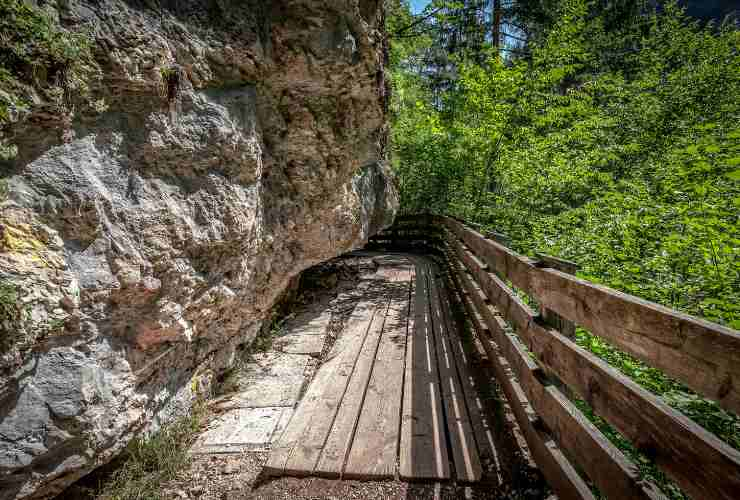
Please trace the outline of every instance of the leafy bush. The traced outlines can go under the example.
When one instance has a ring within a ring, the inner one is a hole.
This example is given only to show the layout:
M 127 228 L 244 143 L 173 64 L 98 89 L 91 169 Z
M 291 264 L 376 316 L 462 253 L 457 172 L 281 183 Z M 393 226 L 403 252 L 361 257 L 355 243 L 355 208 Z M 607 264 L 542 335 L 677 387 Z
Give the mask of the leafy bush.
M 0 129 L 17 120 L 19 115 L 29 110 L 32 105 L 34 96 L 40 96 L 46 101 L 58 105 L 61 111 L 69 112 L 73 105 L 73 95 L 86 96 L 89 92 L 88 81 L 96 72 L 98 68 L 92 54 L 92 44 L 90 38 L 84 34 L 70 32 L 60 27 L 47 12 L 20 0 L 4 0 L 0 5 Z M 0 141 L 0 156 L 7 158 L 13 156 L 15 148 Z
M 740 33 L 733 25 L 700 28 L 673 5 L 658 13 L 639 16 L 616 32 L 606 32 L 602 17 L 588 15 L 585 0 L 562 0 L 559 19 L 541 42 L 532 46 L 530 59 L 503 60 L 493 53 L 485 66 L 462 60 L 456 88 L 444 94 L 442 104 L 426 90 L 418 73 L 398 62 L 394 71 L 393 162 L 400 179 L 402 208 L 406 212 L 431 211 L 452 214 L 508 235 L 516 249 L 533 255 L 538 250 L 579 262 L 586 278 L 736 328 L 740 328 L 740 220 L 740 140 Z

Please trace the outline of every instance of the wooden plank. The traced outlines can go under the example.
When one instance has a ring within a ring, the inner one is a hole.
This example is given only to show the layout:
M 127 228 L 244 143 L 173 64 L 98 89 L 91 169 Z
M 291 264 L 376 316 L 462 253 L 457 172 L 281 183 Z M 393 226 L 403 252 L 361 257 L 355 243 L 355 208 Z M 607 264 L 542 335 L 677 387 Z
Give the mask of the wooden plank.
M 274 467 L 268 460 L 268 469 L 278 471 L 282 461 L 283 473 L 291 475 L 307 475 L 312 473 L 331 427 L 337 410 L 362 347 L 376 316 L 384 317 L 384 311 L 379 311 L 376 303 L 370 300 L 361 302 L 354 310 L 343 333 L 341 341 L 337 343 L 330 358 L 321 365 L 296 411 L 277 448 Z
M 430 214 L 410 214 L 406 215 L 398 215 L 394 221 L 394 225 L 398 226 L 402 226 L 405 224 L 426 225 L 430 226 L 434 224 L 436 217 Z
M 522 458 L 529 468 L 537 469 L 538 467 L 531 454 L 520 427 L 512 413 L 508 401 L 502 401 L 505 413 L 505 417 L 511 429 L 515 443 Z M 481 342 L 480 338 L 490 338 L 490 333 L 482 317 L 474 305 L 468 293 L 464 291 L 462 291 L 463 303 L 471 319 L 476 332 L 475 346 L 477 351 L 488 360 L 488 356 Z
M 402 479 L 422 479 L 441 480 L 450 478 L 449 460 L 447 454 L 443 425 L 443 416 L 436 362 L 431 361 L 436 358 L 435 349 L 431 331 L 428 304 L 427 281 L 429 277 L 429 262 L 422 258 L 413 258 L 416 268 L 413 327 L 408 338 L 404 382 L 399 465 L 399 474 Z
M 336 478 L 341 477 L 342 470 L 354 438 L 356 426 L 361 413 L 362 404 L 370 377 L 374 360 L 379 344 L 385 317 L 385 310 L 378 312 L 374 318 L 357 359 L 345 392 L 338 409 L 330 432 L 324 444 L 313 472 L 317 476 Z M 335 390 L 333 381 L 329 386 L 331 390 Z
M 457 256 L 481 288 L 487 300 L 496 305 L 497 309 L 507 317 L 512 316 L 512 324 L 519 325 L 526 324 L 534 313 L 519 297 L 514 294 L 498 276 L 484 270 L 479 259 L 459 241 L 452 241 L 451 246 Z
M 573 458 L 607 498 L 652 499 L 665 498 L 661 491 L 651 482 L 641 480 L 636 467 L 593 425 L 557 387 L 541 383 L 542 370 L 531 358 L 516 337 L 504 330 L 500 317 L 484 314 L 487 319 L 488 332 L 512 368 L 529 400 L 558 444 Z M 491 306 L 480 301 L 481 291 L 469 277 L 464 275 L 461 279 L 470 292 L 470 296 L 474 298 L 476 309 L 496 310 Z
M 449 238 L 463 240 L 489 268 L 509 280 L 517 287 L 531 294 L 530 278 L 534 267 L 530 259 L 521 256 L 498 242 L 486 238 L 479 233 L 465 226 L 461 222 L 443 216 L 442 221 L 449 228 L 456 238 Z
M 273 446 L 266 464 L 263 469 L 267 475 L 279 475 L 283 474 L 294 449 L 298 445 L 311 422 L 327 385 L 331 384 L 331 381 L 341 363 L 337 362 L 330 366 L 324 365 L 319 369 L 298 406 L 289 424 L 283 433 L 279 441 Z M 348 322 L 343 335 L 349 338 L 346 343 L 363 342 L 371 324 L 375 313 L 375 308 L 370 304 L 363 302 L 356 306 Z M 349 352 L 350 348 L 344 351 Z
M 562 317 L 556 312 L 542 305 L 540 307 L 540 315 L 544 322 L 559 331 L 564 335 L 570 338 L 575 338 L 576 326 L 574 322 Z M 570 275 L 575 275 L 579 267 L 576 263 L 567 260 L 541 253 L 536 254 L 540 267 L 549 267 L 563 272 Z
M 368 362 L 371 366 L 382 330 L 388 303 L 377 306 L 376 311 L 363 343 L 354 344 L 339 356 L 324 363 L 319 370 L 331 369 L 334 373 L 329 382 L 324 386 L 323 391 L 311 416 L 311 421 L 307 424 L 304 432 L 285 465 L 285 474 L 300 475 L 313 473 L 333 425 L 340 404 L 346 393 L 346 389 L 358 363 L 360 354 L 364 351 L 364 343 L 370 343 L 369 350 L 373 353 L 369 357 Z
M 455 466 L 455 474 L 458 481 L 467 482 L 480 481 L 482 470 L 464 395 L 458 376 L 456 362 L 450 341 L 447 322 L 444 313 L 439 295 L 438 280 L 433 277 L 428 283 L 430 298 L 430 310 L 431 322 L 433 327 L 442 396 L 445 412 L 445 420 L 450 440 L 452 455 Z M 435 275 L 436 267 L 431 271 Z
M 554 269 L 536 269 L 531 280 L 533 293 L 541 304 L 611 342 L 621 349 L 683 382 L 698 393 L 716 401 L 725 409 L 740 415 L 740 332 L 735 330 L 678 312 L 657 304 L 602 286 L 594 284 Z
M 485 321 L 474 304 L 470 294 L 459 278 L 458 274 L 467 270 L 453 254 L 447 244 L 444 249 L 448 264 L 453 271 L 452 275 L 457 279 L 457 286 L 464 306 L 476 333 L 475 347 L 480 356 L 488 360 L 487 354 L 480 339 L 485 338 L 490 338 L 490 333 Z M 504 399 L 502 403 L 502 407 L 506 421 L 512 432 L 513 442 L 525 466 L 533 470 L 539 469 L 529 449 L 520 426 L 512 412 L 510 404 Z M 487 302 L 486 296 L 480 293 L 480 303 L 485 303 L 491 311 L 496 311 Z M 496 320 L 504 327 L 505 323 L 500 316 L 495 315 Z
M 515 378 L 507 361 L 500 353 L 494 341 L 481 335 L 479 339 L 496 373 L 500 384 L 525 438 L 529 450 L 534 459 L 545 478 L 561 499 L 595 499 L 588 486 L 579 475 L 554 441 L 540 428 L 539 418 L 532 408 L 524 392 L 519 383 Z
M 479 269 L 471 269 L 473 276 L 482 278 L 485 284 L 476 279 L 484 291 L 498 288 L 494 295 L 505 296 L 503 315 L 517 330 L 521 339 L 545 367 L 588 402 L 591 407 L 651 458 L 693 498 L 733 499 L 740 490 L 740 453 L 626 377 L 603 361 L 553 330 L 539 324 L 535 313 L 518 299 L 515 294 L 492 275 Z
M 740 452 L 733 449 L 684 415 L 669 407 L 661 400 L 648 392 L 591 353 L 553 331 L 533 322 L 522 336 L 530 348 L 550 371 L 558 374 L 559 378 L 586 400 L 596 413 L 602 416 L 652 459 L 693 498 L 709 498 L 726 499 L 737 498 L 737 493 L 740 489 Z
M 344 478 L 375 479 L 390 478 L 395 477 L 399 440 L 405 353 L 407 332 L 410 270 L 408 266 L 402 266 L 399 273 L 392 278 L 396 286 L 389 291 L 390 302 L 371 377 L 368 385 L 355 435 L 343 474 Z
M 390 228 L 386 230 L 380 232 L 379 235 L 384 236 L 390 234 L 396 234 L 401 232 L 414 231 L 432 233 L 437 233 L 441 230 L 438 226 L 414 223 L 415 222 L 410 222 L 403 224 L 395 224 Z
M 493 364 L 497 369 L 499 380 L 512 409 L 523 432 L 529 449 L 548 483 L 561 499 L 595 499 L 590 489 L 554 441 L 542 430 L 538 428 L 538 419 L 535 413 L 528 407 L 529 404 L 521 387 L 512 375 L 504 358 L 500 356 L 495 356 L 495 347 L 488 338 L 481 341 L 489 357 L 493 360 Z
M 451 300 L 448 294 L 442 293 L 440 297 L 452 349 L 472 427 L 479 456 L 482 462 L 486 460 L 490 461 L 494 466 L 498 480 L 501 481 L 500 462 L 493 435 L 492 423 L 484 407 L 475 379 L 472 375 L 473 368 L 470 364 L 470 360 L 465 351 L 457 323 L 452 314 Z
M 420 234 L 418 235 L 385 235 L 373 236 L 368 240 L 373 243 L 388 242 L 402 242 L 406 243 L 419 242 L 423 242 L 428 245 L 435 244 L 442 244 L 443 239 L 439 237 L 431 236 L 427 234 Z

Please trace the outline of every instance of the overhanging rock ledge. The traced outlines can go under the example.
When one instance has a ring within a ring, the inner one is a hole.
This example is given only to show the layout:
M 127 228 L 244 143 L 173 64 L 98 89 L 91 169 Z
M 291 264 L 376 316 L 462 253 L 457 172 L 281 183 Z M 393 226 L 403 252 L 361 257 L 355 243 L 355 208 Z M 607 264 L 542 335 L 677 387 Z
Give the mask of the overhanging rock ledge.
M 251 341 L 277 299 L 300 270 L 364 244 L 370 235 L 392 222 L 398 198 L 385 162 L 387 133 L 381 1 L 362 0 L 206 1 L 71 0 L 44 3 L 63 27 L 91 31 L 102 77 L 93 90 L 108 108 L 97 115 L 78 114 L 66 129 L 55 116 L 39 112 L 14 125 L 11 135 L 20 151 L 4 172 L 10 195 L 0 206 L 0 279 L 15 291 L 22 312 L 0 325 L 0 499 L 49 497 L 120 452 L 130 439 L 187 409 L 197 394 L 207 389 L 216 374 L 230 364 L 237 346 Z M 174 103 L 159 94 L 163 70 L 173 68 L 183 75 Z

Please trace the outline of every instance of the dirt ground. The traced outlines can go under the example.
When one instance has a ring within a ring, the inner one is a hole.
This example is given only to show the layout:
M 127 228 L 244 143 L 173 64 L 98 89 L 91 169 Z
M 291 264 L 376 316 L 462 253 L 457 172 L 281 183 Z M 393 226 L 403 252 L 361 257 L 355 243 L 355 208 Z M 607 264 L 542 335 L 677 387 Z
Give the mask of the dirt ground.
M 267 459 L 267 453 L 246 452 L 238 455 L 204 455 L 195 458 L 188 470 L 181 473 L 176 481 L 163 485 L 163 491 L 168 499 L 182 499 L 222 500 L 239 499 L 270 500 L 286 499 L 307 500 L 312 499 L 331 500 L 452 499 L 524 498 L 514 492 L 493 486 L 480 484 L 473 487 L 460 486 L 451 484 L 416 484 L 399 481 L 367 481 L 331 480 L 319 478 L 294 478 L 290 477 L 272 478 L 265 477 L 261 474 L 262 466 Z

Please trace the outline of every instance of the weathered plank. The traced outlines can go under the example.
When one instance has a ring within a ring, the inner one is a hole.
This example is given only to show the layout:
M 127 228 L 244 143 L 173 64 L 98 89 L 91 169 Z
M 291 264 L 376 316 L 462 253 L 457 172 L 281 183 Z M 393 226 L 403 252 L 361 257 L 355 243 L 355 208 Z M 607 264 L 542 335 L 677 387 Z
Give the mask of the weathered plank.
M 452 313 L 451 299 L 449 295 L 454 292 L 452 288 L 448 288 L 446 293 L 440 293 L 440 299 L 452 350 L 455 360 L 477 447 L 481 463 L 488 459 L 493 465 L 500 482 L 500 462 L 497 448 L 495 444 L 489 416 L 484 408 L 476 382 L 471 372 L 475 368 L 470 365 L 470 360 L 465 351 L 458 326 Z M 457 303 L 462 302 L 459 297 Z M 451 281 L 453 276 L 448 275 Z
M 389 279 L 395 286 L 389 290 L 390 301 L 379 345 L 354 438 L 344 471 L 343 477 L 349 478 L 370 479 L 392 478 L 395 474 L 399 442 L 400 425 L 405 353 L 407 330 L 410 270 L 408 266 L 402 266 Z
M 304 475 L 313 471 L 320 450 L 319 441 L 322 446 L 331 425 L 338 403 L 344 391 L 352 369 L 376 312 L 374 304 L 362 301 L 355 308 L 343 333 L 342 346 L 337 348 L 339 352 L 319 369 L 280 440 L 272 450 L 264 469 L 267 474 L 278 475 L 285 472 Z M 330 415 L 326 414 L 328 405 Z
M 740 415 L 740 332 L 678 312 L 651 302 L 574 277 L 554 269 L 537 269 L 532 275 L 531 284 L 533 293 L 541 304 L 611 342 L 616 346 L 681 381 L 697 392 L 716 401 L 724 408 Z
M 525 438 L 529 451 L 551 487 L 555 490 L 559 498 L 568 499 L 593 499 L 594 497 L 586 483 L 582 479 L 557 445 L 539 426 L 539 418 L 528 401 L 524 391 L 514 376 L 507 360 L 502 356 L 493 340 L 481 334 L 479 339 L 495 371 L 501 386 Z
M 495 304 L 497 309 L 507 317 L 512 316 L 512 322 L 517 325 L 524 324 L 529 321 L 530 315 L 527 311 L 532 311 L 521 300 L 517 295 L 510 293 L 510 290 L 502 280 L 494 274 L 486 271 L 482 265 L 481 261 L 460 242 L 456 240 L 450 242 L 454 252 L 481 288 L 487 299 L 490 303 Z
M 450 475 L 449 459 L 447 453 L 443 426 L 444 424 L 436 362 L 433 361 L 436 356 L 428 309 L 427 282 L 429 278 L 428 260 L 420 258 L 413 258 L 416 268 L 414 292 L 414 304 L 413 327 L 408 337 L 405 369 L 399 466 L 399 476 L 404 479 L 448 479 Z
M 480 480 L 482 469 L 464 396 L 458 375 L 455 357 L 452 349 L 447 323 L 439 295 L 438 280 L 434 276 L 436 269 L 435 265 L 432 278 L 428 283 L 430 296 L 430 315 L 432 319 L 437 357 L 438 369 L 445 413 L 445 419 L 455 467 L 455 474 L 458 481 L 471 482 Z
M 511 366 L 529 400 L 558 444 L 573 458 L 607 498 L 642 499 L 649 498 L 654 499 L 665 498 L 654 484 L 640 479 L 636 468 L 555 386 L 543 385 L 541 381 L 542 371 L 533 361 L 515 336 L 507 332 L 501 319 L 494 307 L 487 304 L 482 300 L 483 294 L 471 277 L 463 273 L 461 280 L 468 290 L 477 310 L 485 311 L 483 317 L 488 327 L 487 331 Z
M 545 367 L 588 402 L 593 409 L 648 455 L 693 498 L 731 499 L 740 491 L 740 452 L 733 449 L 713 435 L 648 392 L 591 353 L 583 349 L 557 332 L 538 323 L 535 313 L 495 276 L 475 267 L 475 262 L 468 258 L 466 265 L 487 296 L 497 296 L 496 304 L 502 304 L 501 313 L 516 329 L 521 339 Z M 459 256 L 469 253 L 456 242 L 452 242 Z
M 531 454 L 521 429 L 515 417 L 512 413 L 510 405 L 506 399 L 501 402 L 505 412 L 505 417 L 511 429 L 514 440 L 522 459 L 526 462 L 527 466 L 533 469 L 537 469 L 538 467 Z M 477 352 L 488 361 L 488 355 L 485 350 L 480 338 L 490 338 L 490 334 L 486 325 L 483 319 L 474 306 L 471 299 L 467 293 L 463 292 L 462 300 L 466 310 L 468 313 L 476 333 L 475 346 Z M 493 367 L 490 361 L 489 366 Z
M 363 344 L 343 398 L 337 411 L 331 430 L 325 442 L 318 461 L 313 471 L 315 475 L 332 478 L 341 477 L 345 461 L 352 445 L 358 420 L 361 414 L 362 404 L 370 377 L 381 335 L 385 318 L 386 307 L 381 307 L 374 317 Z M 329 387 L 335 391 L 333 382 Z
M 410 235 L 374 236 L 370 238 L 370 242 L 375 243 L 389 242 L 394 244 L 422 242 L 428 246 L 443 244 L 443 238 L 420 234 L 418 235 Z
M 486 238 L 479 233 L 465 226 L 461 222 L 443 216 L 442 221 L 458 239 L 464 241 L 486 265 L 511 281 L 517 287 L 531 294 L 530 278 L 534 267 L 529 259 L 521 256 L 498 242 Z
M 562 317 L 556 312 L 542 305 L 540 307 L 540 315 L 544 322 L 559 331 L 564 335 L 570 338 L 575 338 L 576 326 L 574 322 Z M 536 254 L 540 267 L 547 267 L 556 269 L 570 275 L 575 275 L 579 267 L 576 263 L 567 260 L 541 253 Z
M 437 226 L 411 222 L 404 224 L 395 224 L 390 228 L 380 232 L 379 235 L 384 236 L 390 234 L 395 234 L 405 232 L 409 232 L 413 231 L 433 234 L 434 233 L 438 233 L 441 229 Z
M 469 292 L 459 277 L 459 273 L 468 271 L 455 256 L 447 243 L 444 249 L 448 264 L 456 281 L 456 285 L 466 311 L 476 333 L 475 344 L 476 352 L 487 360 L 489 359 L 480 339 L 483 338 L 490 338 L 490 333 L 487 325 L 474 303 Z M 503 405 L 507 422 L 511 429 L 515 443 L 522 458 L 531 469 L 539 469 L 531 454 L 521 429 L 511 410 L 510 404 L 504 399 Z M 478 288 L 479 298 L 477 303 L 485 304 L 488 310 L 497 313 L 495 309 L 488 304 L 486 296 Z M 505 328 L 505 322 L 498 314 L 492 317 L 500 324 L 501 328 Z

